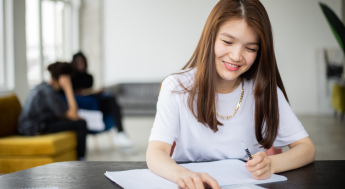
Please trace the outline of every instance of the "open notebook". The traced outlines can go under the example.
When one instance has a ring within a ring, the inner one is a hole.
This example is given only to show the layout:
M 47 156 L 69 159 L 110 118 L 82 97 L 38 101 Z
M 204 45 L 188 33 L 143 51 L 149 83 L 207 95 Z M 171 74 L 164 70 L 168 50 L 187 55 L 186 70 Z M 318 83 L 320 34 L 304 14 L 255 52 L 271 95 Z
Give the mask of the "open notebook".
M 179 164 L 182 166 L 192 171 L 199 172 L 203 172 L 207 173 L 212 177 L 217 180 L 218 184 L 222 187 L 238 184 L 250 183 L 253 184 L 259 184 L 282 181 L 287 180 L 287 178 L 283 176 L 272 174 L 269 179 L 263 180 L 257 180 L 253 178 L 249 172 L 245 169 L 244 162 L 236 159 L 229 159 L 220 161 L 201 163 L 197 163 Z M 160 188 L 169 189 L 177 189 L 177 184 L 170 181 L 155 174 L 148 169 L 137 169 L 135 170 L 122 171 L 114 172 L 106 172 L 105 175 L 110 179 L 118 184 L 124 188 L 139 188 L 156 189 Z

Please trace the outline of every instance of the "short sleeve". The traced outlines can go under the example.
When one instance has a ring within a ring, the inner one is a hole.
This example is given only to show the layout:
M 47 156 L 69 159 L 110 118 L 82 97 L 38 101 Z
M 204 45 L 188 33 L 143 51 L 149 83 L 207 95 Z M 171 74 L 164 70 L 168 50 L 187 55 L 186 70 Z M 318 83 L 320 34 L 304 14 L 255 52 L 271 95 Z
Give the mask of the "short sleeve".
M 62 98 L 58 93 L 53 90 L 44 90 L 44 99 L 46 102 L 48 108 L 55 116 L 60 118 L 64 117 L 68 109 L 67 105 L 66 104 L 62 99 Z
M 82 76 L 84 77 L 79 78 L 79 82 L 80 88 L 84 89 L 91 88 L 93 85 L 93 76 L 89 74 L 86 73 Z
M 299 120 L 292 110 L 280 88 L 277 88 L 278 99 L 279 115 L 279 123 L 278 134 L 275 141 L 274 140 L 273 146 L 276 148 L 281 148 L 286 146 L 292 143 L 309 136 L 308 134 Z
M 179 84 L 172 74 L 166 78 L 162 83 L 158 99 L 157 106 L 157 110 L 156 114 L 155 119 L 149 140 L 150 141 L 160 141 L 165 142 L 171 144 L 177 140 L 179 129 L 179 102 L 180 96 L 179 98 L 180 93 L 174 92 Z

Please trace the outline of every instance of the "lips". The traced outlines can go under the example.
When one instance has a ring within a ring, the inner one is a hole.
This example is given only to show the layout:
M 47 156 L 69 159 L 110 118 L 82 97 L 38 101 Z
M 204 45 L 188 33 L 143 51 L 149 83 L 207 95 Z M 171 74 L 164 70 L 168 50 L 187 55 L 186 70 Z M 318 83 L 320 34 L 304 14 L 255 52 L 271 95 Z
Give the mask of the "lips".
M 227 69 L 231 71 L 235 71 L 239 69 L 241 66 L 231 63 L 223 61 L 222 62 Z

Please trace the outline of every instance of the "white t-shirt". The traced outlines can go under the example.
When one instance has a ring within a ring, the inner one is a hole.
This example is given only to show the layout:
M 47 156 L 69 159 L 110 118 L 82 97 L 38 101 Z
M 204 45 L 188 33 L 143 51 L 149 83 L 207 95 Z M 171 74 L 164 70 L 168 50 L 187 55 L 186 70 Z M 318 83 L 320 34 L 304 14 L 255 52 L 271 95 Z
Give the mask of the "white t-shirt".
M 253 91 L 253 81 L 244 80 L 244 86 L 245 88 L 242 103 L 236 114 L 231 118 L 226 120 L 216 117 L 224 126 L 218 126 L 219 130 L 215 133 L 208 127 L 197 121 L 189 108 L 187 103 L 188 93 L 180 93 L 172 91 L 182 91 L 183 89 L 180 85 L 179 81 L 186 87 L 193 83 L 196 68 L 184 73 L 171 75 L 163 81 L 157 103 L 157 111 L 149 141 L 161 141 L 172 145 L 176 140 L 176 146 L 172 158 L 176 161 L 208 161 L 234 158 L 247 160 L 247 156 L 241 143 L 242 140 L 246 145 L 251 153 L 253 154 L 266 149 L 260 148 L 255 136 L 254 116 L 255 106 Z M 309 136 L 287 102 L 281 90 L 278 87 L 278 103 L 280 119 L 279 120 L 278 134 L 273 144 L 274 147 L 279 148 L 283 147 Z M 228 94 L 218 94 L 217 111 L 221 116 L 228 116 L 233 114 L 241 95 L 242 83 L 236 90 Z

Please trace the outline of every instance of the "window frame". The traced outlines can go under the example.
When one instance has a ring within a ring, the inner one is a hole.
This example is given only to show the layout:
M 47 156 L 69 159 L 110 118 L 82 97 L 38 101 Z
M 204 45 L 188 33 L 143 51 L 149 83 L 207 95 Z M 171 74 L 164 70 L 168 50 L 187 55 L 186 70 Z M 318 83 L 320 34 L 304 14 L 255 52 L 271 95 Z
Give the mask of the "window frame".
M 40 78 L 38 83 L 30 83 L 29 76 L 27 76 L 27 81 L 30 88 L 34 87 L 41 82 L 47 80 L 47 72 L 45 68 L 47 67 L 45 57 L 44 58 L 45 53 L 44 49 L 45 49 L 43 34 L 43 30 L 42 9 L 42 3 L 45 1 L 50 1 L 55 3 L 60 2 L 64 3 L 66 7 L 65 8 L 66 12 L 64 12 L 63 17 L 62 44 L 63 52 L 65 55 L 64 59 L 70 61 L 67 58 L 67 54 L 71 58 L 74 52 L 79 50 L 79 40 L 75 40 L 75 38 L 79 39 L 79 14 L 80 0 L 38 0 L 38 11 L 39 9 L 38 18 L 38 26 L 39 34 L 38 32 L 39 37 L 38 41 L 39 45 L 39 50 L 38 61 Z M 61 61 L 57 56 L 55 61 Z M 27 71 L 27 75 L 29 72 L 29 66 L 28 65 Z M 54 23 L 55 28 L 57 23 Z M 69 16 L 72 18 L 65 18 Z M 76 22 L 78 24 L 75 26 Z M 56 47 L 56 42 L 55 45 Z
M 13 4 L 12 0 L 0 0 L 0 9 L 2 10 L 0 16 L 0 24 L 2 27 L 0 33 L 0 40 L 1 42 L 0 47 L 0 55 L 3 66 L 3 73 L 0 73 L 1 74 L 3 74 L 3 81 L 4 81 L 2 85 L 0 85 L 0 92 L 13 91 L 14 89 L 14 53 L 13 26 Z

